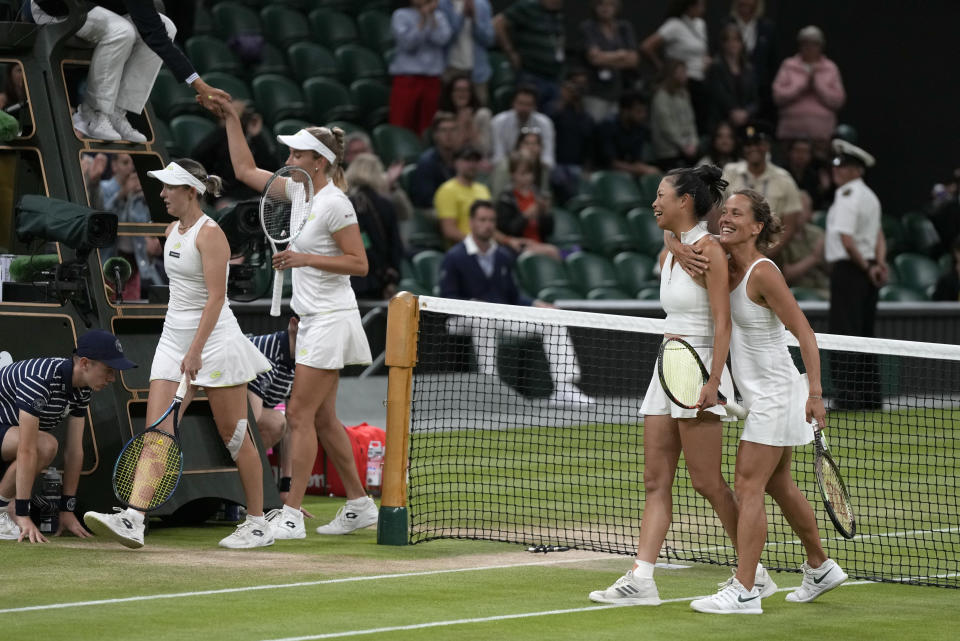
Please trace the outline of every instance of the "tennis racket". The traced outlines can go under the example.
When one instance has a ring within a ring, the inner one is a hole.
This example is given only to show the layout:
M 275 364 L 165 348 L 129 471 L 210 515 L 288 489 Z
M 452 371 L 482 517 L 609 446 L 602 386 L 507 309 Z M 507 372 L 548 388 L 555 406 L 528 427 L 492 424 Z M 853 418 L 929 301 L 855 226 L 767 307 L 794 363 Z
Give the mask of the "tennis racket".
M 699 355 L 689 343 L 680 338 L 669 338 L 662 343 L 658 357 L 658 373 L 661 385 L 672 402 L 681 407 L 688 409 L 695 409 L 702 389 L 710 376 Z M 742 419 L 747 416 L 747 412 L 742 406 L 727 400 L 725 396 L 718 392 L 719 403 L 723 405 L 728 415 Z
M 274 254 L 278 253 L 278 245 L 289 245 L 299 236 L 309 216 L 314 192 L 311 178 L 305 170 L 291 166 L 285 166 L 276 171 L 266 184 L 261 195 L 259 209 L 261 226 Z M 280 314 L 283 279 L 283 271 L 277 270 L 275 274 L 270 315 L 277 318 Z
M 838 532 L 847 539 L 851 539 L 855 536 L 856 528 L 856 521 L 849 494 L 840 474 L 838 466 L 830 454 L 822 430 L 815 420 L 813 424 L 815 449 L 814 469 L 824 505 L 830 518 Z
M 125 445 L 116 462 L 113 473 L 113 490 L 118 500 L 128 507 L 145 512 L 157 509 L 169 500 L 178 486 L 182 474 L 183 462 L 179 430 L 179 411 L 189 384 L 189 376 L 184 374 L 171 404 L 162 415 L 140 434 L 135 436 Z M 173 415 L 174 434 L 170 433 L 157 427 Z

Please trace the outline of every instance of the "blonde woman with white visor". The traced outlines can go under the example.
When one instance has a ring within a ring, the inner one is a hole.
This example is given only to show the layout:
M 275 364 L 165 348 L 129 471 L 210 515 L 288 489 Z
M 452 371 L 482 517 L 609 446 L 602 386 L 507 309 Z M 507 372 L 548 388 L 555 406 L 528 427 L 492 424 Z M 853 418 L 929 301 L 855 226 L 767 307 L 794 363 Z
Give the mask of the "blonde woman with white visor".
M 377 505 L 366 494 L 355 465 L 351 443 L 336 414 L 336 398 L 340 370 L 346 365 L 371 363 L 372 359 L 349 276 L 366 276 L 369 267 L 355 211 L 344 191 L 347 185 L 343 175 L 344 132 L 340 128 L 310 127 L 294 134 L 277 136 L 279 141 L 291 149 L 286 164 L 304 169 L 311 177 L 314 189 L 310 215 L 298 238 L 288 248 L 273 255 L 273 267 L 279 270 L 292 269 L 292 308 L 300 317 L 293 388 L 285 412 L 292 440 L 293 465 L 290 489 L 284 507 L 267 514 L 277 539 L 302 539 L 306 536 L 301 505 L 316 458 L 318 439 L 343 481 L 348 501 L 332 522 L 316 529 L 318 534 L 345 534 L 377 523 Z M 273 173 L 257 168 L 237 115 L 225 102 L 218 113 L 225 121 L 232 166 L 238 179 L 251 188 L 261 192 Z
M 169 278 L 170 297 L 162 332 L 152 364 L 146 419 L 147 425 L 157 419 L 170 404 L 184 373 L 192 382 L 180 410 L 182 416 L 194 396 L 196 387 L 204 387 L 220 435 L 237 466 L 247 502 L 247 519 L 230 535 L 220 541 L 220 546 L 230 548 L 252 548 L 272 545 L 274 538 L 263 514 L 263 473 L 259 455 L 247 429 L 247 384 L 259 373 L 270 369 L 269 362 L 242 332 L 225 297 L 230 249 L 223 231 L 200 209 L 200 200 L 206 192 L 219 193 L 221 178 L 209 175 L 201 165 L 191 160 L 181 160 L 147 174 L 163 183 L 161 195 L 168 213 L 177 220 L 168 225 L 163 253 L 165 270 Z M 109 537 L 130 548 L 143 547 L 144 514 L 129 508 L 114 514 L 87 512 L 83 520 L 95 533 Z M 161 426 L 169 431 L 172 427 L 170 418 Z

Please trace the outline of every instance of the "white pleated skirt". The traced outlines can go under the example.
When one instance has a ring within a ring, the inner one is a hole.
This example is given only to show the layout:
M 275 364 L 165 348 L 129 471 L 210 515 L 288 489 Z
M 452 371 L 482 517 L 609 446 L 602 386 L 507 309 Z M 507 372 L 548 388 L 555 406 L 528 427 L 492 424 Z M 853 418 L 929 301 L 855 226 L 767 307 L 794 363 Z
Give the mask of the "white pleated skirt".
M 332 370 L 339 370 L 348 365 L 365 365 L 373 362 L 369 346 L 361 321 L 358 309 L 349 309 L 301 316 L 296 341 L 296 363 L 317 369 Z

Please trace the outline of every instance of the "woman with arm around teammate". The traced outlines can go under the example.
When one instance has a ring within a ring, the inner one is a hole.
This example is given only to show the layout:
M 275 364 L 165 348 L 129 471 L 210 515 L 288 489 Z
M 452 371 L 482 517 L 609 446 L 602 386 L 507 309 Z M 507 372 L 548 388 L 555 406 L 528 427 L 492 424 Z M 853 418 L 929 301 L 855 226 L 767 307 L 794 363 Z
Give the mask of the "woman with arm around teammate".
M 301 506 L 317 453 L 317 438 L 343 480 L 348 500 L 332 522 L 316 529 L 318 534 L 345 534 L 377 523 L 377 506 L 366 494 L 357 471 L 349 438 L 337 417 L 335 404 L 340 370 L 346 365 L 367 364 L 372 361 L 349 276 L 366 276 L 369 267 L 355 211 L 344 191 L 346 187 L 342 166 L 344 132 L 338 128 L 311 127 L 277 138 L 291 149 L 286 164 L 301 168 L 311 176 L 315 192 L 308 221 L 293 245 L 273 256 L 273 267 L 279 270 L 292 269 L 293 292 L 291 306 L 300 318 L 297 342 L 294 382 L 286 413 L 293 454 L 291 486 L 283 508 L 267 514 L 277 539 L 301 539 L 306 537 Z M 225 117 L 231 161 L 238 180 L 261 192 L 273 174 L 256 167 L 237 115 L 224 104 L 220 116 Z
M 787 595 L 788 602 L 807 602 L 840 585 L 848 576 L 822 549 L 815 513 L 791 476 L 792 447 L 809 443 L 813 435 L 806 421 L 814 419 L 822 426 L 826 423 L 822 395 L 819 354 L 814 333 L 775 264 L 761 253 L 774 242 L 781 225 L 763 197 L 753 190 L 739 190 L 730 197 L 720 220 L 720 242 L 729 255 L 730 306 L 733 323 L 731 352 L 733 372 L 749 414 L 745 422 L 737 457 L 735 485 L 739 506 L 738 533 L 738 566 L 734 575 L 715 595 L 690 603 L 694 610 L 711 613 L 762 613 L 760 591 L 755 588 L 755 573 L 767 534 L 767 519 L 764 504 L 764 491 L 773 497 L 803 544 L 807 554 L 801 587 Z M 786 343 L 784 327 L 797 337 L 810 388 L 794 365 Z
M 726 264 L 722 247 L 706 230 L 705 217 L 720 201 L 726 184 L 718 167 L 702 166 L 695 169 L 673 169 L 661 181 L 653 208 L 659 227 L 676 235 L 683 244 L 694 246 L 713 259 L 714 268 L 695 278 L 688 275 L 674 260 L 670 251 L 661 255 L 660 299 L 667 314 L 665 325 L 667 336 L 681 336 L 696 348 L 710 374 L 702 392 L 698 409 L 688 410 L 673 404 L 665 394 L 655 368 L 640 411 L 644 416 L 644 484 L 646 501 L 640 531 L 636 561 L 632 569 L 607 589 L 589 593 L 591 600 L 604 603 L 644 605 L 659 605 L 660 601 L 653 575 L 654 567 L 670 525 L 672 514 L 672 486 L 680 454 L 684 454 L 693 487 L 710 502 L 731 540 L 736 545 L 737 507 L 734 495 L 721 473 L 721 417 L 727 413 L 718 403 L 718 390 L 731 399 L 733 395 L 732 383 L 725 366 L 731 331 Z
M 222 548 L 250 548 L 271 545 L 274 539 L 263 515 L 263 472 L 259 454 L 247 430 L 247 383 L 270 368 L 269 362 L 244 336 L 226 300 L 226 290 L 230 249 L 224 233 L 201 209 L 200 200 L 208 190 L 218 194 L 221 186 L 220 178 L 208 174 L 198 162 L 184 159 L 147 174 L 163 182 L 161 195 L 169 214 L 176 219 L 167 229 L 163 255 L 170 286 L 170 300 L 151 370 L 146 422 L 151 425 L 169 406 L 184 373 L 192 383 L 181 406 L 180 415 L 184 414 L 194 395 L 195 387 L 204 387 L 220 435 L 237 466 L 247 502 L 248 517 L 232 534 L 220 541 Z M 129 508 L 116 514 L 86 513 L 83 520 L 93 532 L 115 539 L 129 548 L 143 547 L 144 513 Z M 149 460 L 145 458 L 138 463 L 137 478 L 148 474 Z M 172 418 L 168 418 L 161 427 L 172 432 Z

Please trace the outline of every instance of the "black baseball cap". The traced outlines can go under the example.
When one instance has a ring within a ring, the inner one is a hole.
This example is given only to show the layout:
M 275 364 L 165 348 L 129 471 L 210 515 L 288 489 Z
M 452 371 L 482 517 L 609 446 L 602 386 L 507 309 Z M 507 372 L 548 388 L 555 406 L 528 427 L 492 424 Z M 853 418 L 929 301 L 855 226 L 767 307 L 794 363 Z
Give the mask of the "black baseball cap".
M 758 121 L 747 124 L 739 131 L 742 144 L 751 144 L 770 141 L 772 137 L 772 128 L 768 123 Z
M 75 355 L 102 362 L 111 367 L 118 370 L 125 370 L 138 367 L 137 365 L 124 356 L 121 343 L 112 333 L 99 329 L 87 331 L 78 339 Z

